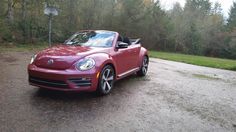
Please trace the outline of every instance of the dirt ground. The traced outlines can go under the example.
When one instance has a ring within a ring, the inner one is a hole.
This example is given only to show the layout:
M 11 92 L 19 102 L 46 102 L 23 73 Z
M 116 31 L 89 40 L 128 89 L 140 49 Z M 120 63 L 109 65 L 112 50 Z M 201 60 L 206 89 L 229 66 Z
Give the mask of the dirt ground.
M 196 66 L 157 59 L 151 59 L 149 71 L 147 76 L 143 78 L 132 76 L 117 82 L 111 94 L 103 97 L 98 97 L 90 93 L 68 93 L 40 90 L 38 88 L 28 85 L 27 78 L 27 65 L 31 57 L 32 53 L 22 52 L 5 52 L 0 54 L 0 131 L 3 132 L 63 132 L 96 131 L 107 132 L 116 131 L 120 132 L 129 131 L 146 131 L 150 132 L 155 131 L 217 131 L 236 131 L 236 72 L 216 69 Z

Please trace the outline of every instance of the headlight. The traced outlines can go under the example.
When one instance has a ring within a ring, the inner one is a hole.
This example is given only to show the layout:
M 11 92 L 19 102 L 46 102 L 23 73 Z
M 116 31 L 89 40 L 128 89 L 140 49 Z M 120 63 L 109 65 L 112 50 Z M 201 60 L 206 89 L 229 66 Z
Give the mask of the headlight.
M 33 55 L 30 61 L 30 64 L 32 64 L 37 56 L 38 55 Z
M 84 71 L 92 69 L 95 65 L 95 61 L 91 58 L 87 58 L 83 59 L 76 63 L 76 68 L 79 70 Z

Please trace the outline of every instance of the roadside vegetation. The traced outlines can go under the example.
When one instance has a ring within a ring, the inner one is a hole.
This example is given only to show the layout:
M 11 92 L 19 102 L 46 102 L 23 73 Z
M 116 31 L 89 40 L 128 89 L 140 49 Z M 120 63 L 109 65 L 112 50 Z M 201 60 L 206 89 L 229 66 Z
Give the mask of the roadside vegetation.
M 17 45 L 24 44 L 38 44 L 48 42 L 48 16 L 44 16 L 44 8 L 48 6 L 55 6 L 59 11 L 59 15 L 54 17 L 53 18 L 53 26 L 52 34 L 53 42 L 58 43 L 62 42 L 78 30 L 91 29 L 104 29 L 117 31 L 126 36 L 137 38 L 137 37 L 142 38 L 143 47 L 144 46 L 149 49 L 160 51 L 199 55 L 204 56 L 210 56 L 224 58 L 236 59 L 236 2 L 233 3 L 227 19 L 224 15 L 220 4 L 209 0 L 186 0 L 186 4 L 182 7 L 179 3 L 175 3 L 172 9 L 168 10 L 163 9 L 158 0 L 0 0 L 0 43 L 13 43 Z
M 214 68 L 218 68 L 223 69 L 236 71 L 236 60 L 224 59 L 209 57 L 200 56 L 192 55 L 180 54 L 176 53 L 158 52 L 154 51 L 150 51 L 150 55 L 151 57 L 163 59 L 168 60 L 180 62 L 182 62 L 195 65 L 210 67 Z
M 164 52 L 154 51 L 149 51 L 150 57 L 163 59 L 165 60 L 169 60 L 173 61 L 186 63 L 200 66 L 204 66 L 209 67 L 223 69 L 236 71 L 236 60 L 227 59 L 208 57 L 200 56 L 183 54 L 177 53 Z M 35 52 L 39 51 L 48 47 L 47 43 L 43 43 L 39 44 L 22 44 L 14 45 L 4 44 L 0 44 L 0 52 L 28 52 L 30 51 Z
M 48 47 L 48 44 L 44 43 L 39 43 L 41 44 L 0 44 L 0 53 L 3 52 L 7 52 L 11 51 L 20 52 L 30 51 L 34 52 L 35 51 L 39 51 Z

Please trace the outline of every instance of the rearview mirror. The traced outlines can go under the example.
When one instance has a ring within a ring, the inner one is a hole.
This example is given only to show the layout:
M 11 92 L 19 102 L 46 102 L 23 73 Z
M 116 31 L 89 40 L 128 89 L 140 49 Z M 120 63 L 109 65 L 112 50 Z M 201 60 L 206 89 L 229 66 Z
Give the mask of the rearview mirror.
M 120 42 L 119 41 L 116 47 L 119 49 L 127 48 L 129 46 L 128 43 Z

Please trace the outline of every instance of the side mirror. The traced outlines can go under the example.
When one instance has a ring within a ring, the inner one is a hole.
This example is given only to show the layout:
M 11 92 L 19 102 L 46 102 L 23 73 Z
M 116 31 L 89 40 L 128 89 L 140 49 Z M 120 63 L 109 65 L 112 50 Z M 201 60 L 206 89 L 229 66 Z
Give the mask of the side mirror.
M 120 42 L 119 41 L 116 47 L 116 48 L 121 49 L 128 48 L 129 44 L 128 46 L 128 43 Z

